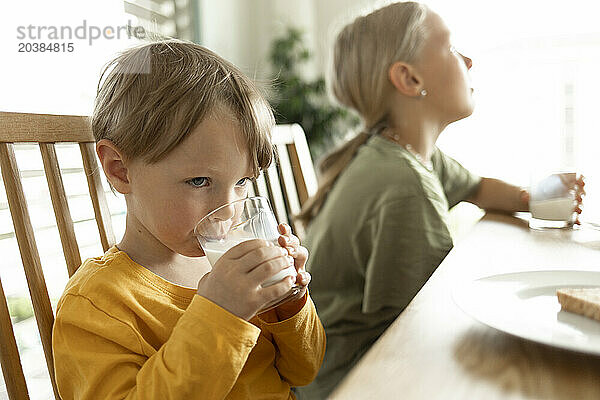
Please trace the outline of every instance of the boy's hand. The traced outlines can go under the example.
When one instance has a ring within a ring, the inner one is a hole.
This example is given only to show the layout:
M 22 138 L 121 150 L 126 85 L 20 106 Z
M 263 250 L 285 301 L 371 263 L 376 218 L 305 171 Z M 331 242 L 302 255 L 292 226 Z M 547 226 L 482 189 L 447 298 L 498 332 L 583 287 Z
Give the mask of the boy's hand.
M 199 281 L 197 293 L 232 313 L 245 320 L 249 320 L 266 304 L 284 296 L 291 288 L 297 278 L 287 277 L 270 286 L 264 288 L 260 285 L 269 278 L 289 266 L 288 250 L 264 240 L 256 239 L 243 242 L 230 249 L 218 260 L 210 272 Z
M 307 290 L 307 287 L 311 280 L 311 275 L 304 269 L 308 258 L 308 251 L 305 247 L 301 246 L 298 237 L 292 234 L 290 226 L 283 223 L 277 227 L 281 235 L 278 239 L 279 245 L 287 249 L 290 256 L 294 258 L 294 265 L 297 271 L 297 275 L 294 282 L 301 287 L 301 291 L 288 301 L 275 309 L 280 320 L 284 320 L 296 314 L 304 305 L 305 301 L 304 296 Z

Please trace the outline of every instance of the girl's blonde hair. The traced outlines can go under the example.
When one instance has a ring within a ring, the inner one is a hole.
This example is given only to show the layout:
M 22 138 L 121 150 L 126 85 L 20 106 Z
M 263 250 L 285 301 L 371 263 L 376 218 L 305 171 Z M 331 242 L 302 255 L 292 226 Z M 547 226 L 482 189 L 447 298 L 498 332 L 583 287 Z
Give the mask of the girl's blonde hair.
M 356 111 L 362 120 L 363 128 L 360 133 L 324 158 L 320 166 L 321 178 L 319 188 L 316 194 L 306 202 L 297 218 L 306 224 L 318 213 L 329 191 L 338 177 L 354 157 L 359 147 L 365 143 L 369 137 L 386 124 L 388 116 L 388 102 L 393 89 L 388 77 L 388 69 L 396 61 L 414 62 L 422 47 L 426 34 L 423 22 L 427 13 L 427 6 L 414 2 L 392 3 L 367 15 L 356 18 L 353 22 L 345 26 L 337 36 L 334 46 L 332 60 L 333 67 L 330 73 L 329 82 L 330 90 L 339 103 Z
M 270 165 L 273 155 L 270 133 L 275 123 L 271 108 L 255 84 L 232 64 L 202 46 L 181 40 L 170 39 L 145 44 L 126 50 L 105 66 L 100 79 L 92 120 L 92 128 L 95 140 L 110 139 L 129 159 L 140 158 L 149 163 L 155 163 L 164 157 L 189 135 L 192 130 L 207 116 L 223 107 L 236 118 L 245 136 L 253 163 L 255 176 Z

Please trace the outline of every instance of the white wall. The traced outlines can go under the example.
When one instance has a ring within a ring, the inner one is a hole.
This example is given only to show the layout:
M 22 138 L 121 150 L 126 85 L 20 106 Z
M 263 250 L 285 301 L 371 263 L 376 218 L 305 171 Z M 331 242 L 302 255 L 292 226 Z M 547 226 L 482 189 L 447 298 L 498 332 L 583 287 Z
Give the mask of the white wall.
M 356 10 L 372 1 L 364 0 L 218 0 L 199 0 L 201 43 L 237 65 L 250 75 L 263 78 L 271 74 L 268 62 L 269 45 L 273 39 L 283 34 L 288 26 L 302 28 L 305 34 L 305 44 L 312 50 L 314 58 L 302 72 L 309 76 L 324 73 L 327 59 L 326 55 L 330 48 L 329 41 L 332 29 L 337 21 L 346 21 L 351 10 Z

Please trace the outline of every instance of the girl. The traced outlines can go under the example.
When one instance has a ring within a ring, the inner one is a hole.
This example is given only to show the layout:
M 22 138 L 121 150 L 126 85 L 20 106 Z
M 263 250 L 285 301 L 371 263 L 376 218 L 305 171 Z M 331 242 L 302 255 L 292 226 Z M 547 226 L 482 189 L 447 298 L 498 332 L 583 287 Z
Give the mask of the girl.
M 453 246 L 447 223 L 448 210 L 462 200 L 469 201 L 487 210 L 512 212 L 528 210 L 528 194 L 525 190 L 498 180 L 475 176 L 435 146 L 436 140 L 447 125 L 470 115 L 474 107 L 469 72 L 473 61 L 453 48 L 448 28 L 437 14 L 417 2 L 392 4 L 356 19 L 338 34 L 334 49 L 331 89 L 338 101 L 356 111 L 363 120 L 364 130 L 323 161 L 321 186 L 316 194 L 307 204 L 300 217 L 310 223 L 305 244 L 311 252 L 310 272 L 316 279 L 311 291 L 328 337 L 327 351 L 323 365 L 315 381 L 307 387 L 298 389 L 304 399 L 324 399 L 349 370 L 408 304 L 431 275 Z

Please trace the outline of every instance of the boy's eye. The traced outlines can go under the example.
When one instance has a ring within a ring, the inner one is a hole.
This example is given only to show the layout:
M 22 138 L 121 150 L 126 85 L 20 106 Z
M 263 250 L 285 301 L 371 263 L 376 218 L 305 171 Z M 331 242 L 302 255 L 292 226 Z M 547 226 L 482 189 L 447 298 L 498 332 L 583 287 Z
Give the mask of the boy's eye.
M 196 177 L 189 180 L 185 182 L 194 187 L 201 187 L 206 186 L 207 182 L 208 184 L 208 179 L 205 177 Z
M 246 184 L 252 179 L 250 178 L 247 177 L 243 178 L 235 184 L 238 186 L 246 186 Z

